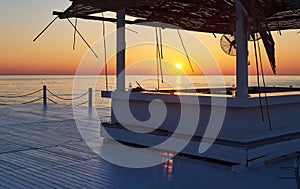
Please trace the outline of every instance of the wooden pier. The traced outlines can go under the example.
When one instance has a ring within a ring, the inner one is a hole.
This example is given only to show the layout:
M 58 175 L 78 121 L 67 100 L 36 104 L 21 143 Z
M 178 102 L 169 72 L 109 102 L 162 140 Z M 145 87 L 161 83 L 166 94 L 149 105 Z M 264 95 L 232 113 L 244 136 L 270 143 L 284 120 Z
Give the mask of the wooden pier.
M 290 167 L 294 165 L 295 158 L 279 162 L 260 168 L 246 171 L 245 173 L 239 174 L 232 172 L 230 167 L 223 165 L 206 161 L 179 156 L 168 162 L 151 168 L 137 169 L 133 169 L 120 167 L 107 162 L 91 151 L 85 143 L 77 129 L 73 115 L 73 111 L 71 106 L 54 105 L 48 105 L 46 109 L 42 104 L 32 104 L 30 105 L 18 105 L 0 106 L 0 188 L 107 188 L 111 189 L 154 188 L 170 188 L 174 189 L 179 188 L 289 188 L 296 189 L 296 183 L 292 172 L 280 169 L 280 167 Z M 88 115 L 88 108 L 82 107 L 81 111 L 83 116 Z M 290 179 L 279 179 L 280 176 L 292 177 Z

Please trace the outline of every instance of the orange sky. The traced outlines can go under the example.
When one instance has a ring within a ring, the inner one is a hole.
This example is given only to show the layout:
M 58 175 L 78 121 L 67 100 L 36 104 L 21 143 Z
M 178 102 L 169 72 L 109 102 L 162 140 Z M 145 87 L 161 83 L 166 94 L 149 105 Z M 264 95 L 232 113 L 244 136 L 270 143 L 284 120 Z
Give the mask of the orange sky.
M 72 51 L 73 30 L 71 26 L 65 21 L 58 20 L 35 44 L 31 41 L 40 30 L 52 19 L 51 10 L 58 10 L 67 7 L 66 3 L 60 4 L 56 1 L 57 5 L 48 6 L 46 11 L 33 11 L 29 14 L 24 12 L 21 17 L 12 16 L 13 12 L 9 11 L 9 7 L 0 6 L 0 24 L 2 25 L 0 33 L 0 74 L 74 74 L 83 56 L 88 49 L 78 36 L 77 38 L 76 51 Z M 300 74 L 300 58 L 299 54 L 300 36 L 294 29 L 293 31 L 283 31 L 281 37 L 276 31 L 273 35 L 276 45 L 276 50 L 277 70 L 278 74 Z M 152 61 L 145 61 L 137 67 L 131 68 L 127 73 L 136 74 L 151 74 L 156 72 L 155 51 L 155 47 L 147 45 L 130 48 L 127 53 L 127 60 L 128 64 L 135 63 L 148 58 L 152 59 Z M 215 39 L 212 34 L 204 34 L 192 33 L 207 46 L 221 69 L 223 74 L 235 74 L 235 57 L 227 56 L 221 49 L 219 45 L 220 35 Z M 178 69 L 175 68 L 175 64 L 182 63 L 184 72 L 191 74 L 191 70 L 183 52 L 179 52 L 172 48 L 164 47 L 165 62 L 164 71 L 165 74 L 178 74 Z M 92 21 L 79 21 L 79 29 L 90 44 L 95 43 L 101 36 L 101 23 Z M 255 74 L 255 63 L 253 57 L 253 44 L 249 41 L 249 58 L 251 62 L 249 69 L 250 74 Z M 263 49 L 264 68 L 267 74 L 272 73 Z M 107 28 L 108 33 L 114 30 L 115 25 L 108 23 Z M 111 59 L 109 65 L 110 71 L 114 70 L 114 59 Z M 200 69 L 196 69 L 196 73 L 201 73 Z M 197 67 L 194 62 L 192 67 Z M 102 49 L 94 49 L 100 52 Z M 39 6 L 44 6 L 41 2 Z

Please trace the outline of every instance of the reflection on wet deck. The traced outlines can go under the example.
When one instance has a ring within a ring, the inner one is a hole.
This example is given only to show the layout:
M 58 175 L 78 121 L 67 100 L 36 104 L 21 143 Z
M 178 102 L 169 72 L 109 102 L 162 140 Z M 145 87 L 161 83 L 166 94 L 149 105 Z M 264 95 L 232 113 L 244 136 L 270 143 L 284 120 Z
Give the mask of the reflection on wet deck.
M 137 169 L 125 168 L 114 165 L 102 159 L 96 154 L 88 148 L 78 131 L 73 116 L 72 106 L 64 106 L 52 105 L 45 109 L 39 104 L 34 105 L 10 106 L 0 106 L 0 188 L 107 188 L 111 189 L 154 188 L 228 188 L 287 188 L 296 189 L 296 183 L 293 177 L 294 173 L 290 171 L 281 169 L 280 167 L 289 167 L 294 166 L 295 158 L 280 162 L 275 163 L 258 169 L 249 170 L 239 174 L 232 172 L 230 167 L 201 160 L 193 159 L 180 156 L 170 160 L 163 164 L 149 168 Z M 87 116 L 88 112 L 86 108 L 76 111 L 82 111 L 82 116 Z M 100 115 L 106 112 L 102 110 L 98 110 Z M 290 177 L 290 179 L 279 179 L 282 177 Z M 173 156 L 166 152 L 165 156 Z

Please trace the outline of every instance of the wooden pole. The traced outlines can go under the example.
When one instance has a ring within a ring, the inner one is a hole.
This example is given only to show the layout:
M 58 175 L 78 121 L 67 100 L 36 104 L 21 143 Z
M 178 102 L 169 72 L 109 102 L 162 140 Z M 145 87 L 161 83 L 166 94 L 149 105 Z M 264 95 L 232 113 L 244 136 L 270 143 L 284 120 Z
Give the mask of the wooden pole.
M 125 91 L 125 51 L 126 47 L 125 36 L 125 9 L 123 9 L 117 11 L 117 66 L 116 64 L 117 72 L 117 83 L 116 90 L 119 91 Z
M 44 106 L 47 106 L 47 88 L 45 84 L 43 87 L 43 102 Z
M 88 104 L 89 108 L 92 108 L 93 104 L 93 89 L 91 88 L 89 88 L 88 93 Z
M 125 91 L 125 51 L 126 47 L 125 34 L 125 9 L 122 9 L 117 11 L 117 52 L 116 73 L 116 78 L 117 76 L 116 83 L 116 91 Z M 111 119 L 111 123 L 113 124 L 118 122 L 114 114 L 113 109 L 113 104 L 114 100 L 112 97 Z
M 245 10 L 240 0 L 236 0 L 236 20 L 237 18 L 236 27 L 235 38 L 237 47 L 236 66 L 237 95 L 238 98 L 248 98 L 248 49 L 247 28 L 247 18 Z

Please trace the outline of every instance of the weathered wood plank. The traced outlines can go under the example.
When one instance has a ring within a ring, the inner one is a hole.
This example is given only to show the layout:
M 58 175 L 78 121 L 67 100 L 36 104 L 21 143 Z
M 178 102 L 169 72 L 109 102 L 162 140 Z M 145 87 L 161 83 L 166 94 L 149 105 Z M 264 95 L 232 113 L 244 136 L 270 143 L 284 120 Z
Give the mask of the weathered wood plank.
M 249 166 L 265 162 L 269 160 L 283 156 L 289 154 L 300 151 L 300 139 L 293 139 L 295 140 L 291 140 L 273 144 L 271 144 L 257 148 L 249 150 L 248 152 Z
M 58 106 L 49 106 L 46 114 L 40 105 L 33 106 L 8 106 L 7 109 L 0 107 L 0 116 L 8 117 L 5 122 L 0 122 L 0 188 L 94 188 L 113 189 L 152 188 L 212 188 L 220 188 L 220 186 L 230 188 L 241 188 L 249 185 L 249 188 L 294 188 L 294 181 L 279 181 L 266 175 L 259 174 L 260 171 L 247 173 L 249 177 L 237 175 L 231 172 L 230 168 L 218 164 L 214 164 L 199 160 L 195 160 L 182 157 L 178 157 L 174 158 L 173 163 L 159 165 L 151 168 L 143 169 L 136 169 L 124 168 L 114 165 L 103 160 L 88 147 L 82 139 L 73 119 L 70 119 L 72 111 L 72 107 Z M 97 131 L 87 127 L 86 132 L 97 132 Z M 230 151 L 223 156 L 238 152 L 234 150 Z M 218 182 L 210 182 L 212 178 L 218 178 Z M 288 166 L 293 164 L 293 160 L 285 164 Z M 260 182 L 253 182 L 253 178 L 255 180 L 260 179 Z M 17 118 L 19 113 L 24 118 Z M 75 111 L 85 112 L 85 110 L 77 110 Z M 65 118 L 63 112 L 67 112 Z M 194 146 L 198 146 L 197 142 Z

